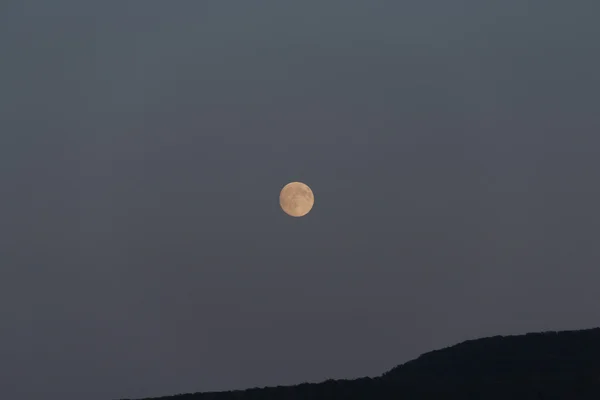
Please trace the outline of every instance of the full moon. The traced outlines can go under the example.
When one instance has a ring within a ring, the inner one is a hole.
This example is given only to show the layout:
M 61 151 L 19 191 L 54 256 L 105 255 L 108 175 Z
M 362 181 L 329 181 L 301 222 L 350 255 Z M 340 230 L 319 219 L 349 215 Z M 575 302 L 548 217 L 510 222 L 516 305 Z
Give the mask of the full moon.
M 280 205 L 283 211 L 289 215 L 295 217 L 302 217 L 309 213 L 314 204 L 314 196 L 310 187 L 303 183 L 299 182 L 291 182 L 283 187 L 280 194 Z

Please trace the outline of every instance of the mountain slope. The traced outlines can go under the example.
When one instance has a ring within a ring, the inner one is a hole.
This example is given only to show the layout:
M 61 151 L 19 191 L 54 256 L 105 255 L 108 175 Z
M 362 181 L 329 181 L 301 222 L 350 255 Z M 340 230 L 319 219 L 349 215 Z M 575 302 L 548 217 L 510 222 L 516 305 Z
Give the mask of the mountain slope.
M 240 391 L 186 394 L 159 398 L 163 400 L 268 400 L 272 399 L 285 400 L 313 399 L 317 400 L 356 399 L 381 400 L 386 399 L 449 399 L 523 400 L 528 399 L 542 400 L 559 399 L 577 400 L 600 399 L 600 328 L 588 330 L 534 333 L 515 336 L 499 336 L 467 341 L 447 348 L 426 353 L 416 359 L 396 367 L 379 377 L 350 380 L 330 380 L 316 384 L 304 384 L 286 387 L 258 388 Z

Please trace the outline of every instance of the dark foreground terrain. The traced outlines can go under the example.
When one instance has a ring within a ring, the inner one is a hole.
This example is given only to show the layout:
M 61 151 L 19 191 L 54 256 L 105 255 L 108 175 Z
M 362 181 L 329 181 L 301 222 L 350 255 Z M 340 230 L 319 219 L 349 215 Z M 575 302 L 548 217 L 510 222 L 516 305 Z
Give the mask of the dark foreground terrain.
M 366 399 L 370 400 L 389 399 L 411 400 L 436 399 L 519 400 L 523 399 L 548 400 L 553 399 L 578 400 L 589 399 L 600 400 L 600 328 L 588 330 L 538 333 L 516 336 L 498 336 L 464 342 L 454 346 L 424 354 L 416 359 L 396 367 L 379 377 L 350 380 L 330 380 L 320 383 L 281 387 L 257 388 L 239 391 L 184 394 L 159 398 L 165 400 L 303 400 Z

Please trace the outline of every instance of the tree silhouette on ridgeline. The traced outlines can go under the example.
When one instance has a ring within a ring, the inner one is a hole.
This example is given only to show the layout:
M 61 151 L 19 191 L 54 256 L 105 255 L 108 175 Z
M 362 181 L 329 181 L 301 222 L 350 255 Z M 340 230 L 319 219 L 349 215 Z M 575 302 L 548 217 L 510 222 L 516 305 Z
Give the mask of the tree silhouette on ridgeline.
M 498 336 L 466 341 L 456 345 L 424 354 L 414 360 L 398 366 L 378 377 L 349 380 L 329 380 L 319 383 L 305 383 L 293 386 L 266 387 L 235 391 L 185 394 L 157 398 L 153 400 L 350 400 L 434 400 L 587 400 L 600 400 L 600 328 L 586 330 L 533 333 L 514 336 Z

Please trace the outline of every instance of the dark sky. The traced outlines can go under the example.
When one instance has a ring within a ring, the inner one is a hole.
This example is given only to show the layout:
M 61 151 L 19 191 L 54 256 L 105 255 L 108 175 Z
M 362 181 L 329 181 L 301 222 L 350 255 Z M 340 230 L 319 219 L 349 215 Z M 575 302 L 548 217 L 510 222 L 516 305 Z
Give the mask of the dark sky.
M 161 1 L 5 0 L 0 9 L 0 396 L 7 399 L 94 400 L 240 388 L 377 375 L 424 352 L 480 336 L 593 327 L 599 324 L 600 242 L 600 3 L 596 0 L 570 2 L 557 0 L 488 2 L 435 0 L 385 1 Z M 278 196 L 283 185 L 296 179 L 311 185 L 316 205 L 305 218 L 290 218 L 279 209 Z

